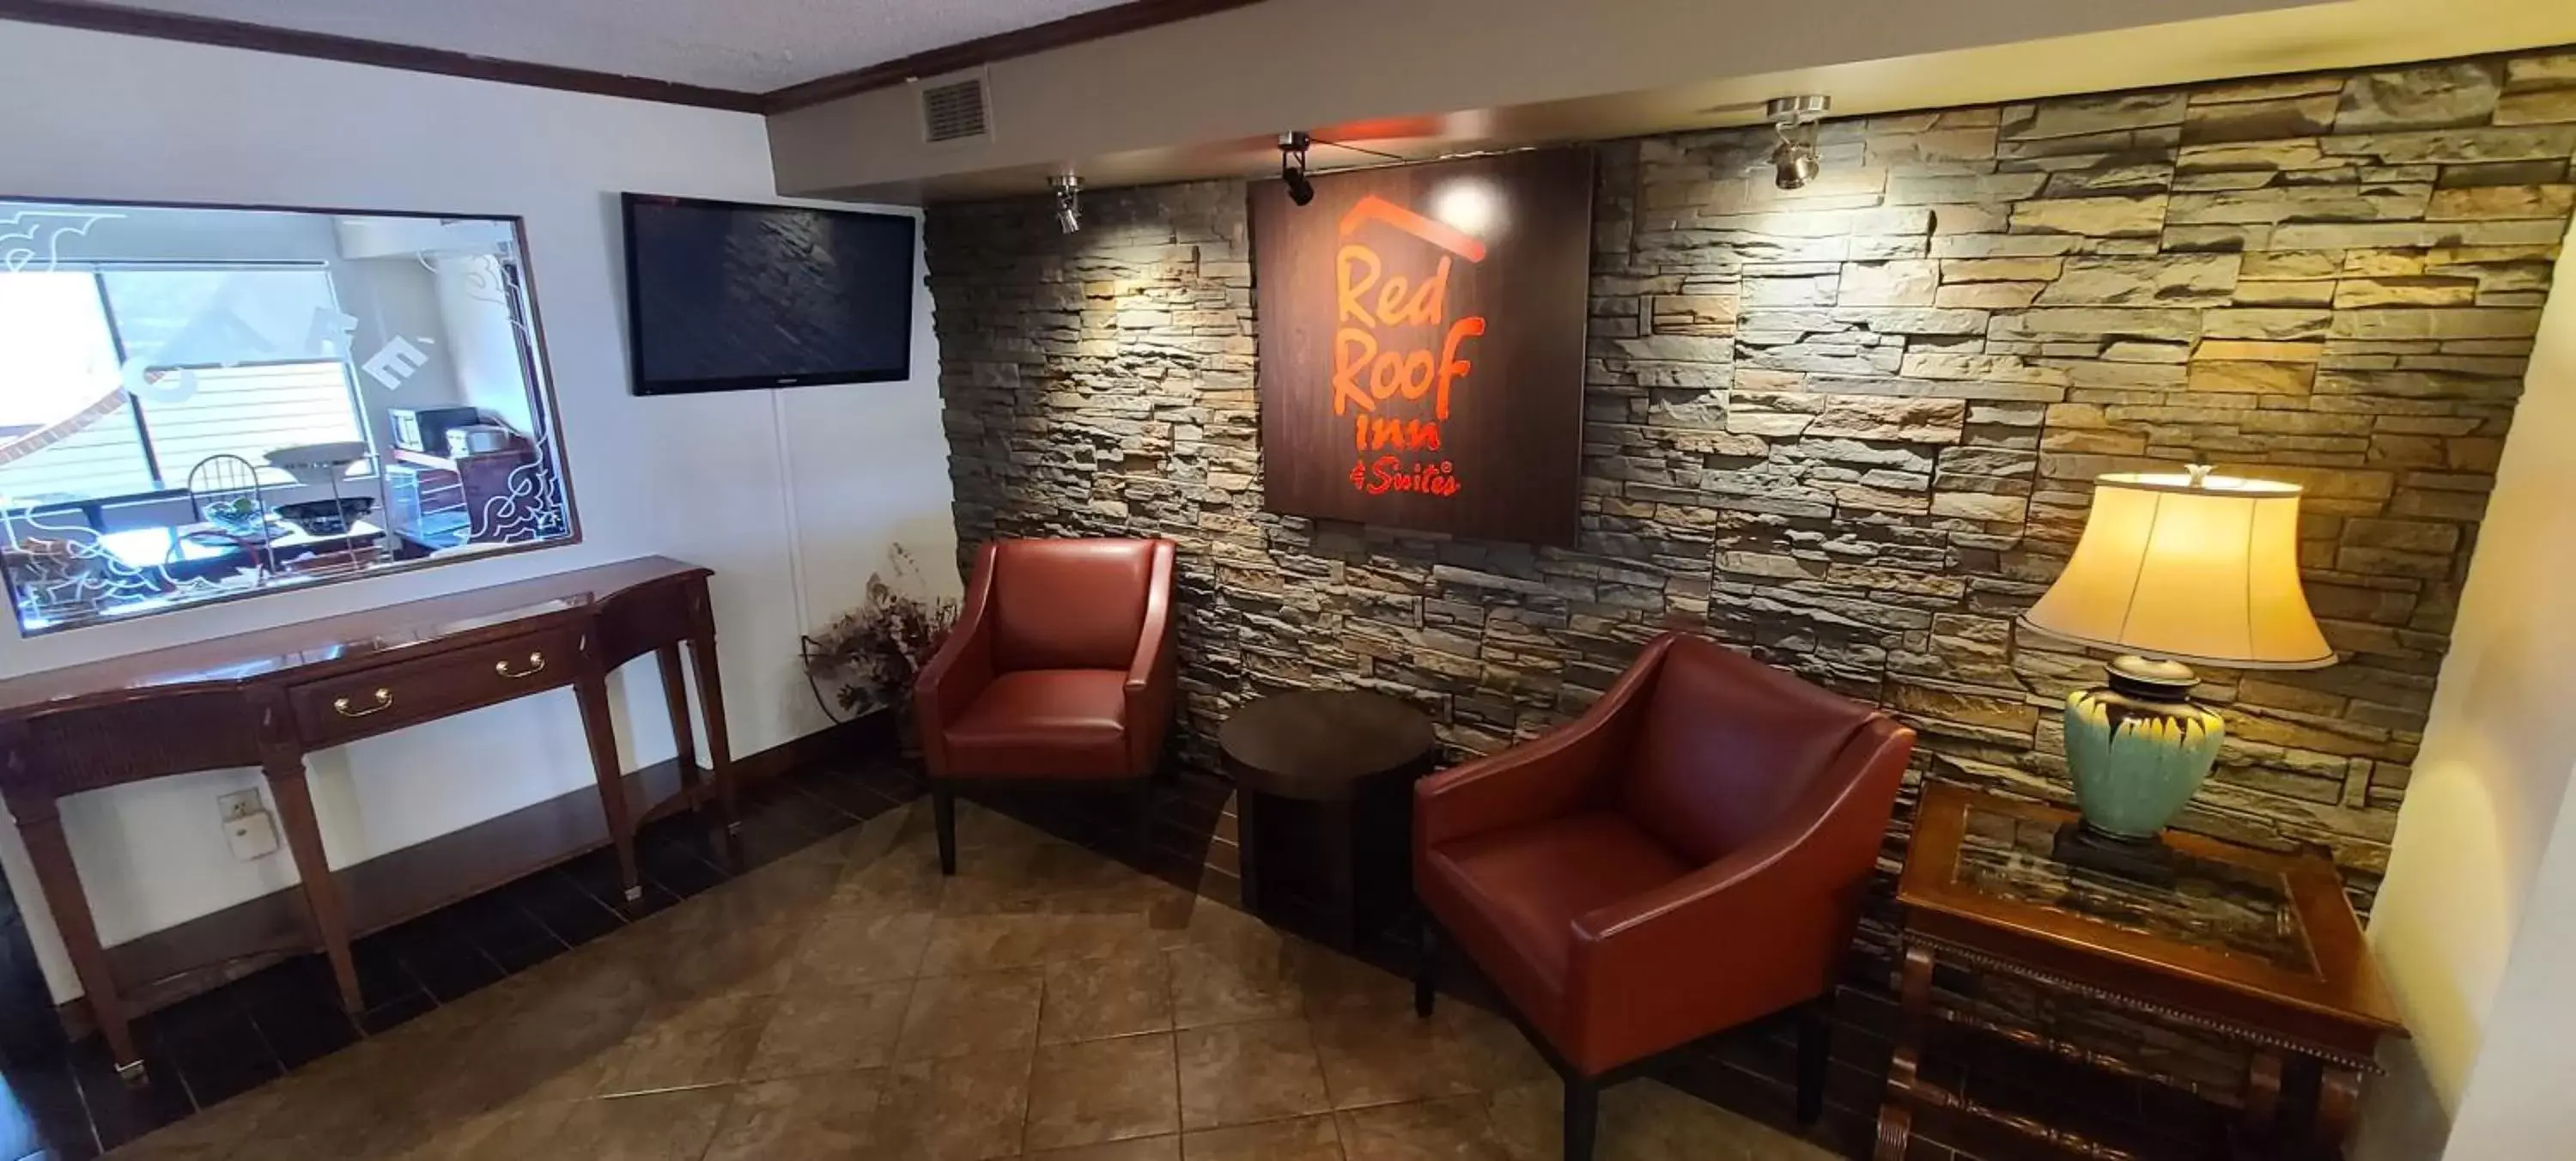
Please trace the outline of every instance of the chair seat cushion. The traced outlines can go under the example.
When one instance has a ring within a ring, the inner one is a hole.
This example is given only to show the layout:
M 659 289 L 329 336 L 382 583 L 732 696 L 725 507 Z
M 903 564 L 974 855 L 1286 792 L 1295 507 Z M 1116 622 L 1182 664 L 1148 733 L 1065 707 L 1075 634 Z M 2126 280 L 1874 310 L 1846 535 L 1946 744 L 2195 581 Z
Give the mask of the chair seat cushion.
M 952 776 L 1006 778 L 1104 778 L 1133 776 L 1125 714 L 1124 671 L 1111 670 L 1051 669 L 1009 672 L 997 675 L 945 731 Z
M 1556 1026 L 1566 983 L 1574 920 L 1589 911 L 1634 897 L 1685 876 L 1693 868 L 1615 810 L 1596 810 L 1487 833 L 1430 848 L 1422 864 L 1426 881 L 1418 885 L 1425 904 L 1499 984 L 1521 1012 L 1547 1030 Z

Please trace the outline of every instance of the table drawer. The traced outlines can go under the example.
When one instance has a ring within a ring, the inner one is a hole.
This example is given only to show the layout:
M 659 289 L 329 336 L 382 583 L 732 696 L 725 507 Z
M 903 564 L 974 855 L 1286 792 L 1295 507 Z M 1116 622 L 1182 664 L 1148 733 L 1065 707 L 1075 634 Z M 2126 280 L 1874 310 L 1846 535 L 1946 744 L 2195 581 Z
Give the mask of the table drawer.
M 517 636 L 498 642 L 385 664 L 347 675 L 291 687 L 288 692 L 303 743 L 312 749 L 340 743 L 569 684 L 575 679 L 578 637 L 572 629 L 554 629 Z

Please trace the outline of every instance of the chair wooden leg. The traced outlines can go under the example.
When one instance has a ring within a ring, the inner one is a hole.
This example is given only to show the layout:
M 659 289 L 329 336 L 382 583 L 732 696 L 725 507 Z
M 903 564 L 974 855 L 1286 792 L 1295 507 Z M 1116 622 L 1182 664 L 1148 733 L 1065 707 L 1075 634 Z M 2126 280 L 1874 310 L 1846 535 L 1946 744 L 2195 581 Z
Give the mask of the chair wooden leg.
M 1830 1051 L 1830 1028 L 1821 999 L 1801 1006 L 1798 1012 L 1798 1046 L 1796 1114 L 1800 1125 L 1813 1125 L 1822 1115 Z
M 1597 1128 L 1599 1087 L 1596 1079 L 1569 1075 L 1564 1079 L 1563 1122 L 1563 1161 L 1591 1161 Z
M 933 779 L 931 785 L 935 827 L 942 875 L 953 876 L 956 872 L 955 806 L 953 790 L 943 780 Z
M 1439 960 L 1439 931 L 1437 925 L 1426 911 L 1420 915 L 1417 935 L 1419 948 L 1413 975 L 1414 997 L 1414 1010 L 1418 1018 L 1427 1018 L 1433 1013 L 1436 997 L 1436 984 Z

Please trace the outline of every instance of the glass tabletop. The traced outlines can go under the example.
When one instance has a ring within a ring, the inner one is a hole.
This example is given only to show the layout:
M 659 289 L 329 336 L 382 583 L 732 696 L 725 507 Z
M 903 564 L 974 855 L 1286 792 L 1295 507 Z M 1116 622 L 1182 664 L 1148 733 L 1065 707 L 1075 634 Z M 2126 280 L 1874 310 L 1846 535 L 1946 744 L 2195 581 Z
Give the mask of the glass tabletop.
M 2060 823 L 2001 811 L 1973 801 L 1967 806 L 1953 881 L 1958 888 L 1999 901 L 2040 908 L 2065 917 L 2183 944 L 2205 947 L 2295 973 L 2313 973 L 2317 967 L 2289 881 L 2278 871 L 2175 852 L 2175 882 L 2151 883 L 2064 862 L 2053 853 Z

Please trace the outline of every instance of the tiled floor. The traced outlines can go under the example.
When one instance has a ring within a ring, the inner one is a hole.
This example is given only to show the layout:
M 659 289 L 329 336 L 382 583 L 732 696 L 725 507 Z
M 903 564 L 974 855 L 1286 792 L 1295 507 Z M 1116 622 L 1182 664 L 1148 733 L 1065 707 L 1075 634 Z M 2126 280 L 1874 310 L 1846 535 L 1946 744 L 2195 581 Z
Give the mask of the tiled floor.
M 1068 1161 L 1555 1158 L 1558 1084 L 1509 1023 L 1461 1002 L 1444 1002 L 1431 1020 L 1416 1021 L 1404 982 L 992 812 L 961 804 L 961 875 L 939 876 L 924 808 L 902 807 L 479 989 L 437 999 L 434 1009 L 144 1137 L 111 1156 L 136 1159 L 589 1158 L 1056 1158 Z M 1823 1158 L 1823 1151 L 1645 1080 L 1605 1096 L 1601 1156 L 1606 1159 Z

